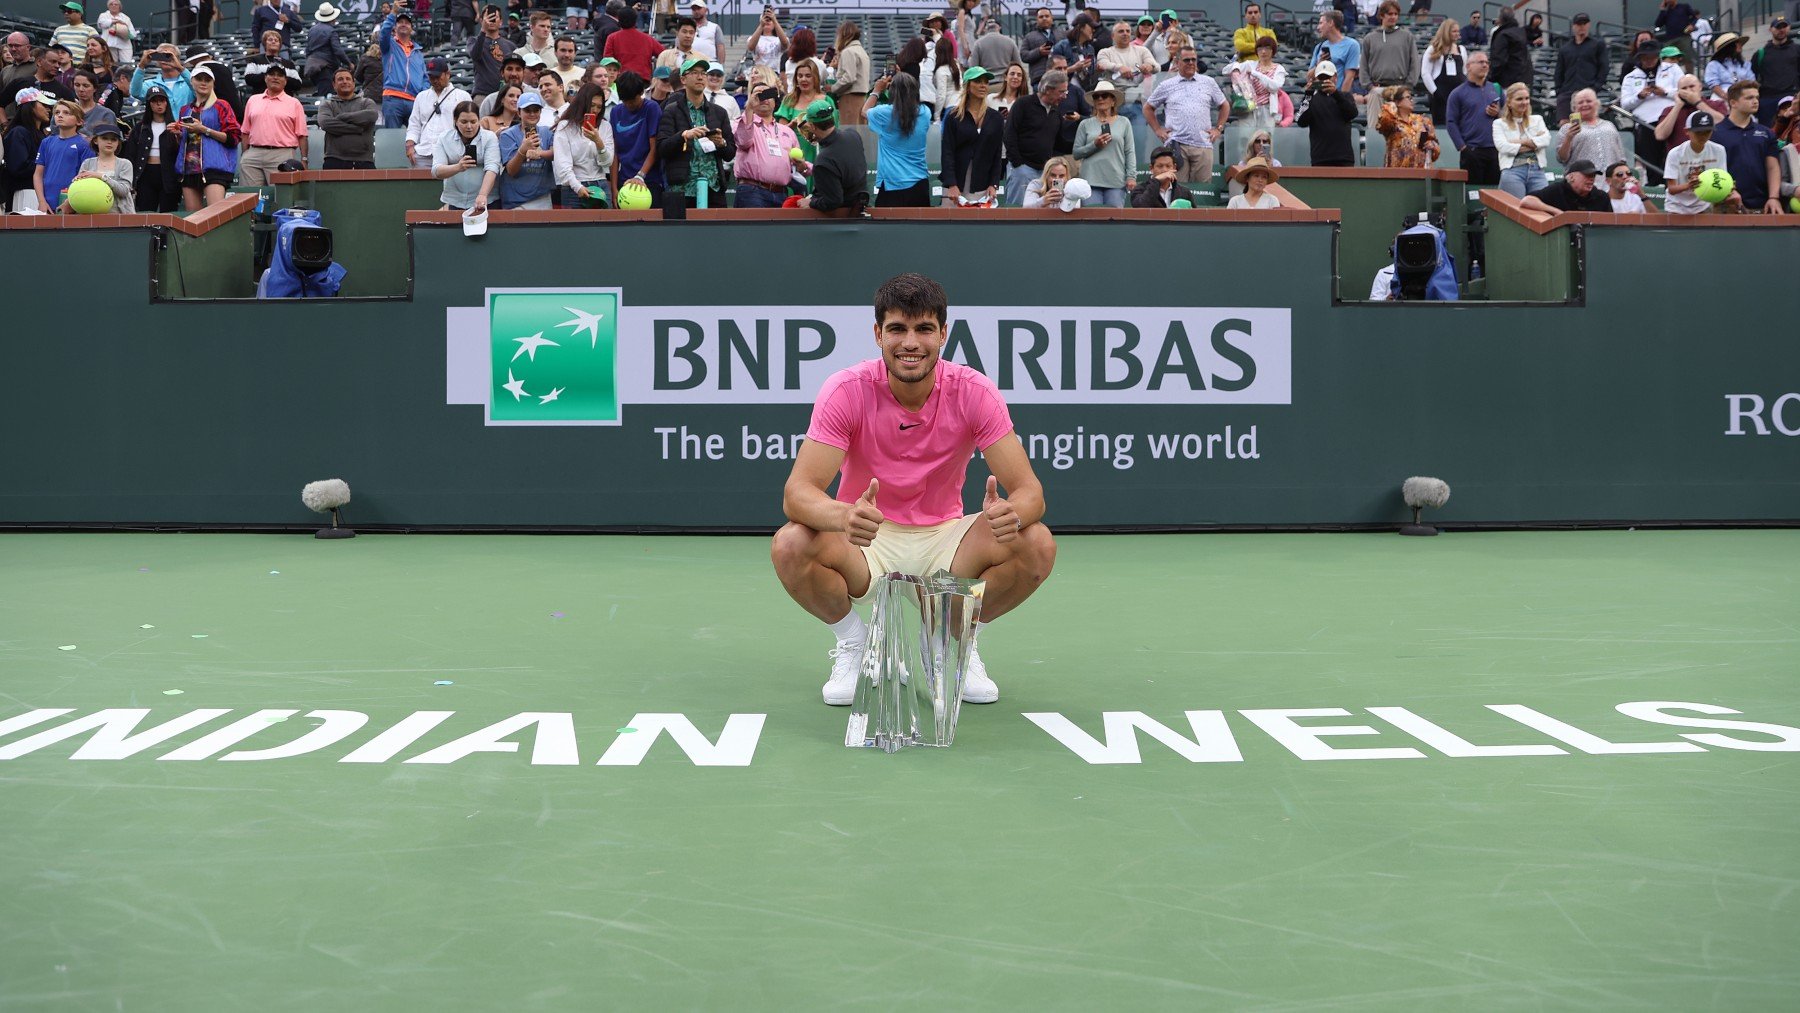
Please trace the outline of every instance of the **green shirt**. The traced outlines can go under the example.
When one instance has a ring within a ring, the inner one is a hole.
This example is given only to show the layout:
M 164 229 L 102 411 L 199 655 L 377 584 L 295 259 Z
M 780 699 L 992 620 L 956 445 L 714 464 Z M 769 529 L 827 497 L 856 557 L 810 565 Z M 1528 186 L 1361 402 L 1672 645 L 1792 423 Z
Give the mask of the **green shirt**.
M 717 199 L 722 207 L 724 197 L 719 160 L 715 153 L 702 151 L 690 141 L 689 154 L 689 176 L 683 190 L 684 194 L 691 197 L 698 196 L 700 184 L 703 180 L 708 187 L 709 201 Z M 703 125 L 707 123 L 706 108 L 710 103 L 704 101 L 697 106 L 691 102 L 686 103 L 691 124 Z

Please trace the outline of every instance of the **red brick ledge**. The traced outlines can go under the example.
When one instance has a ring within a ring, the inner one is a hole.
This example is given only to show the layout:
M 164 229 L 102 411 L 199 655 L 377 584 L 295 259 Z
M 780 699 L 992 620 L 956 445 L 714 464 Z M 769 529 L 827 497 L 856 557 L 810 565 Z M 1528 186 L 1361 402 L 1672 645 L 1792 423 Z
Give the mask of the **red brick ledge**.
M 42 230 L 119 229 L 157 227 L 170 228 L 190 236 L 200 236 L 253 211 L 258 199 L 256 193 L 227 194 L 226 200 L 185 217 L 172 214 L 106 214 L 90 215 L 68 214 L 30 215 L 7 215 L 0 218 L 0 230 Z
M 1800 228 L 1800 216 L 1738 215 L 1684 215 L 1665 212 L 1626 214 L 1583 212 L 1562 212 L 1550 214 L 1521 208 L 1518 199 L 1500 189 L 1482 189 L 1479 198 L 1485 207 L 1540 235 L 1568 226 L 1683 228 L 1713 229 L 1772 228 Z
M 1266 210 L 1229 210 L 1222 208 L 1167 210 L 1088 208 L 1066 213 L 1055 209 L 995 209 L 967 210 L 951 207 L 872 210 L 874 221 L 939 221 L 944 220 L 1002 222 L 1031 221 L 1169 221 L 1237 223 L 1336 223 L 1342 219 L 1338 209 L 1311 209 L 1276 186 L 1269 190 L 1283 200 L 1283 208 Z M 524 224 L 612 224 L 663 220 L 660 211 L 585 210 L 581 211 L 490 211 L 489 226 Z M 822 224 L 852 221 L 825 217 L 796 209 L 709 209 L 688 211 L 689 221 L 770 222 L 814 222 Z M 408 225 L 461 226 L 460 211 L 408 211 L 404 219 Z
M 428 180 L 433 178 L 431 169 L 334 170 L 310 169 L 293 172 L 277 172 L 269 174 L 271 182 L 276 185 L 292 185 L 305 182 L 390 181 L 397 180 Z

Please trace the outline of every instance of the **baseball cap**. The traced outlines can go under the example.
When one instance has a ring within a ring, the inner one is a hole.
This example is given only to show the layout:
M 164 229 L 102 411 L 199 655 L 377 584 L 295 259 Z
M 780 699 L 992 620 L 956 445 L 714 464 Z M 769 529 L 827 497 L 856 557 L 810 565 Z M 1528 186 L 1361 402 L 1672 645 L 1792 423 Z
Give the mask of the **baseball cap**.
M 426 68 L 429 75 L 434 76 L 448 73 L 450 68 L 448 60 L 442 57 L 434 57 L 426 60 Z
M 39 104 L 48 107 L 54 107 L 60 100 L 56 94 L 47 90 L 39 90 L 35 96 L 34 100 Z
M 411 12 L 406 10 L 402 10 L 395 13 L 396 22 L 403 20 L 410 22 L 414 20 Z
M 690 58 L 681 64 L 680 69 L 680 73 L 684 76 L 694 70 L 698 69 L 703 71 L 707 69 L 710 61 L 700 58 Z
M 616 58 L 610 57 L 604 57 L 598 61 L 598 65 L 603 66 L 609 66 L 616 67 L 620 66 L 620 62 Z
M 1789 21 L 1783 16 L 1778 16 L 1771 21 L 1770 26 L 1772 28 L 1789 26 Z
M 517 103 L 518 109 L 522 111 L 529 108 L 544 108 L 545 104 L 539 92 L 527 91 L 522 94 Z
M 1160 17 L 1173 20 L 1178 20 L 1178 16 L 1175 10 L 1171 9 L 1165 9 L 1160 12 Z
M 1578 13 L 1571 19 L 1571 23 L 1591 23 L 1591 19 L 1589 15 L 1585 13 Z
M 1314 71 L 1314 76 L 1326 76 L 1335 77 L 1337 73 L 1336 67 L 1328 60 L 1324 60 L 1319 63 Z
M 830 99 L 818 99 L 808 105 L 805 111 L 806 121 L 817 124 L 835 124 L 837 120 L 837 110 L 835 105 Z
M 78 13 L 84 13 L 84 7 L 79 3 L 71 1 L 60 4 L 60 10 Z
M 695 8 L 708 9 L 708 4 L 703 0 L 693 0 L 687 5 L 691 8 Z
M 190 72 L 190 77 L 205 77 L 209 79 L 216 79 L 213 72 L 208 65 L 203 65 Z
M 1666 46 L 1660 51 L 1659 56 L 1664 59 L 1673 58 L 1678 58 L 1682 56 L 1681 50 L 1673 46 Z
M 123 137 L 116 121 L 108 120 L 102 122 L 93 128 L 90 136 L 96 139 L 100 137 L 109 135 L 118 138 Z
M 1690 132 L 1703 131 L 1712 131 L 1716 125 L 1715 117 L 1709 112 L 1705 110 L 1696 110 L 1687 116 L 1686 127 Z
M 1599 171 L 1592 161 L 1585 159 L 1577 159 L 1565 167 L 1565 174 L 1583 174 L 1589 176 L 1599 175 Z
M 1137 20 L 1138 25 L 1146 23 L 1155 24 L 1156 19 L 1147 13 L 1140 16 Z
M 506 55 L 502 62 L 503 66 L 509 64 L 517 63 L 522 66 L 526 65 L 525 57 L 525 53 L 517 50 Z
M 527 51 L 523 57 L 523 64 L 528 68 L 541 67 L 545 65 L 545 61 L 536 52 Z
M 285 78 L 289 75 L 286 67 L 279 63 L 271 63 L 264 71 L 265 76 L 272 74 Z
M 977 80 L 984 80 L 991 84 L 996 79 L 994 73 L 979 65 L 972 65 L 962 74 L 962 79 L 965 83 Z
M 1068 212 L 1081 208 L 1083 201 L 1092 197 L 1092 187 L 1088 181 L 1077 177 L 1068 180 L 1064 185 L 1063 191 L 1064 195 L 1059 205 L 1059 211 Z
M 665 66 L 656 67 L 653 72 L 653 79 L 659 79 L 666 80 L 674 76 L 672 68 Z
M 708 74 L 723 76 L 725 72 L 725 68 L 721 63 L 715 62 L 710 62 L 708 66 Z

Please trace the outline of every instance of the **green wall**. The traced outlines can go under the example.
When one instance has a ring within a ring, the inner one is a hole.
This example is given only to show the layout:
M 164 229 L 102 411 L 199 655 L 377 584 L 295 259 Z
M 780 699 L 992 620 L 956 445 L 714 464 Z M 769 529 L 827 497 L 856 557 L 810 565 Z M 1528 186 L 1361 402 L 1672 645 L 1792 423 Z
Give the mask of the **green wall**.
M 333 231 L 334 259 L 348 270 L 340 293 L 344 296 L 400 296 L 407 295 L 411 264 L 403 215 L 409 210 L 437 210 L 442 182 L 428 179 L 403 179 L 395 180 L 335 181 L 325 184 L 312 181 L 276 187 L 275 208 L 304 206 L 321 211 L 322 224 Z
M 1458 280 L 1467 281 L 1466 222 L 1468 203 L 1464 184 L 1433 179 L 1397 179 L 1374 176 L 1363 178 L 1309 177 L 1284 173 L 1280 185 L 1311 207 L 1341 209 L 1341 234 L 1337 260 L 1340 299 L 1366 300 L 1376 271 L 1394 261 L 1391 249 L 1395 235 L 1403 228 L 1405 217 L 1423 212 L 1444 214 L 1448 249 L 1455 258 Z
M 740 429 L 787 435 L 806 429 L 808 404 L 705 403 L 675 392 L 662 403 L 626 403 L 621 426 L 486 426 L 481 405 L 445 403 L 449 309 L 482 306 L 485 289 L 617 287 L 626 306 L 714 320 L 822 316 L 833 303 L 853 308 L 847 347 L 869 341 L 861 309 L 879 281 L 901 270 L 923 269 L 945 282 L 954 312 L 1006 305 L 1039 322 L 1163 311 L 1197 318 L 1226 307 L 1289 313 L 1292 399 L 1286 404 L 1154 403 L 1138 388 L 1105 405 L 1084 394 L 1038 405 L 1011 399 L 1020 434 L 1134 434 L 1135 464 L 1037 462 L 1055 525 L 1277 525 L 1377 523 L 1401 518 L 1398 484 L 1410 474 L 1440 475 L 1456 490 L 1440 518 L 1453 522 L 1800 519 L 1800 441 L 1782 436 L 1727 436 L 1727 394 L 1756 393 L 1772 403 L 1800 376 L 1800 346 L 1767 328 L 1721 329 L 1710 305 L 1646 298 L 1642 282 L 1676 263 L 1733 262 L 1751 292 L 1779 287 L 1792 252 L 1791 230 L 1587 229 L 1589 277 L 1585 306 L 1331 305 L 1332 226 L 1052 221 L 831 222 L 799 220 L 495 227 L 477 242 L 448 227 L 416 227 L 417 287 L 412 301 L 148 302 L 143 232 L 0 233 L 0 253 L 15 262 L 122 263 L 114 283 L 85 294 L 84 314 L 121 323 L 66 340 L 12 342 L 18 375 L 81 380 L 20 385 L 4 403 L 9 431 L 43 434 L 11 445 L 0 523 L 308 524 L 298 486 L 334 474 L 352 483 L 356 523 L 398 525 L 773 527 L 787 462 L 740 459 Z M 1146 435 L 1220 433 L 1257 431 L 1257 459 L 1152 459 Z M 1183 252 L 1167 271 L 1119 275 L 1096 269 L 1092 258 L 1003 255 L 996 251 L 1112 249 Z M 724 461 L 663 460 L 657 427 L 724 435 Z M 60 302 L 12 298 L 14 335 L 65 331 Z M 652 335 L 622 330 L 619 345 L 648 370 Z M 725 251 L 764 251 L 749 264 Z

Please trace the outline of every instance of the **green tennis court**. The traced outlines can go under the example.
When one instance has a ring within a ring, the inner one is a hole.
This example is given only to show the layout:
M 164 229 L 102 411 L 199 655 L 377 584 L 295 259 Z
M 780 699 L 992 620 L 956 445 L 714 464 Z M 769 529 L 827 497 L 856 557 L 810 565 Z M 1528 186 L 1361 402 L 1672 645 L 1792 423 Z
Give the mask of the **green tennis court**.
M 1800 1005 L 1800 609 L 1800 533 L 1789 531 L 1449 533 L 1445 535 L 1068 536 L 1050 584 L 982 637 L 1001 702 L 964 709 L 955 747 L 888 754 L 843 748 L 846 712 L 819 704 L 830 634 L 785 599 L 760 538 L 367 536 L 346 542 L 254 535 L 13 534 L 0 547 L 0 1009 L 245 1010 L 1008 1008 L 1482 1009 L 1557 1008 L 1779 1009 Z

